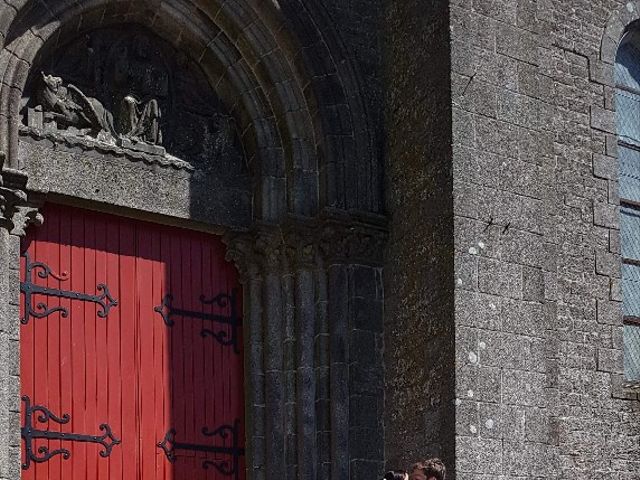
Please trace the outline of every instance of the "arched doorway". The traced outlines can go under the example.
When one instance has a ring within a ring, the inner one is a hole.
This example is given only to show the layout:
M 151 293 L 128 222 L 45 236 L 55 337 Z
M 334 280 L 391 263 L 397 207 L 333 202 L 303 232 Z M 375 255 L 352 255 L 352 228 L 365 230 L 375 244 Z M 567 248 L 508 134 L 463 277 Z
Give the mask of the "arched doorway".
M 243 288 L 245 455 L 246 476 L 252 478 L 341 478 L 381 464 L 382 427 L 377 400 L 382 391 L 382 305 L 381 268 L 385 231 L 377 153 L 370 146 L 371 132 L 355 123 L 366 124 L 356 77 L 321 11 L 298 3 L 173 0 L 151 4 L 144 0 L 70 3 L 52 0 L 45 14 L 36 1 L 26 0 L 8 14 L 0 60 L 0 157 L 2 181 L 0 211 L 0 249 L 7 263 L 0 262 L 0 277 L 6 264 L 15 272 L 22 252 L 13 237 L 25 234 L 25 224 L 40 223 L 50 205 L 73 205 L 87 210 L 223 235 L 228 257 L 236 263 Z M 26 447 L 18 428 L 8 428 L 10 441 L 0 448 L 0 463 L 9 465 L 12 480 L 21 477 L 18 449 Z M 19 364 L 8 382 L 16 395 L 0 396 L 17 426 L 21 385 Z M 377 405 L 367 416 L 350 416 L 350 405 Z M 19 323 L 19 311 L 1 310 L 0 321 Z M 18 358 L 19 328 L 11 330 L 10 350 Z M 19 281 L 5 293 L 18 307 Z M 159 437 L 153 446 L 158 460 L 163 453 Z M 100 423 L 80 433 L 96 436 Z M 85 294 L 98 294 L 95 283 Z

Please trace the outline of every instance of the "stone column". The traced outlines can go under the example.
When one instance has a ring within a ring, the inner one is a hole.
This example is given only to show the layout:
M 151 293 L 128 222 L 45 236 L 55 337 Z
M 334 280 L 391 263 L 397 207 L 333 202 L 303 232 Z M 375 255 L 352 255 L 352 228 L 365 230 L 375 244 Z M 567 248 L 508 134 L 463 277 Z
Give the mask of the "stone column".
M 311 235 L 293 235 L 289 242 L 289 257 L 294 279 L 295 298 L 295 340 L 296 346 L 294 359 L 295 363 L 296 403 L 297 468 L 299 479 L 310 480 L 318 478 L 318 456 L 317 442 L 318 422 L 316 408 L 316 366 L 318 361 L 315 349 L 315 341 L 317 333 L 317 292 L 319 260 L 316 243 Z
M 31 224 L 42 224 L 42 217 L 34 207 L 28 205 L 26 192 L 19 188 L 14 188 L 0 178 L 0 467 L 0 480 L 19 480 L 21 471 L 20 402 L 19 325 L 20 283 L 20 237 L 25 234 L 25 229 Z
M 285 287 L 283 250 L 270 230 L 258 229 L 252 232 L 227 236 L 226 241 L 229 248 L 226 256 L 238 266 L 244 288 L 244 320 L 245 356 L 246 452 L 246 465 L 248 478 L 256 479 L 273 478 L 286 478 L 284 361 L 286 294 Z
M 302 254 L 296 246 L 288 243 L 280 228 L 272 226 L 262 226 L 247 234 L 228 236 L 229 255 L 239 267 L 245 290 L 245 338 L 247 445 L 247 466 L 249 478 L 316 478 L 315 390 L 313 368 L 315 329 L 313 312 L 315 308 L 313 270 L 313 258 Z
M 382 257 L 386 234 L 382 223 L 374 220 L 370 223 L 329 220 L 322 226 L 321 241 L 327 277 L 327 300 L 330 352 L 331 455 L 331 478 L 358 480 L 382 475 L 384 439 L 383 420 L 384 416 L 383 319 Z
M 350 424 L 349 412 L 350 408 L 349 399 L 350 388 L 349 379 L 349 280 L 348 269 L 346 265 L 339 263 L 327 267 L 328 283 L 328 308 L 329 328 L 330 394 L 331 455 L 331 479 L 349 478 L 349 467 L 350 451 L 349 430 Z
M 248 477 L 257 480 L 263 480 L 267 475 L 264 467 L 265 459 L 265 395 L 264 386 L 265 382 L 263 332 L 263 308 L 262 304 L 263 280 L 256 265 L 251 264 L 247 270 L 248 274 L 244 279 L 244 321 L 243 325 L 245 342 L 245 368 L 246 440 L 246 465 Z

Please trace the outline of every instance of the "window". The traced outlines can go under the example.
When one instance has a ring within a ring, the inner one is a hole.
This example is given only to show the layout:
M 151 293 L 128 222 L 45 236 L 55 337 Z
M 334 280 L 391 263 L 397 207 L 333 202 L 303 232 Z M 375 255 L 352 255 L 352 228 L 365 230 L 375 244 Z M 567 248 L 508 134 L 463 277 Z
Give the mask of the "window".
M 634 29 L 626 32 L 622 39 L 617 53 L 615 69 L 619 170 L 619 190 L 621 206 L 622 292 L 623 300 L 624 338 L 624 369 L 626 380 L 640 383 L 640 30 Z

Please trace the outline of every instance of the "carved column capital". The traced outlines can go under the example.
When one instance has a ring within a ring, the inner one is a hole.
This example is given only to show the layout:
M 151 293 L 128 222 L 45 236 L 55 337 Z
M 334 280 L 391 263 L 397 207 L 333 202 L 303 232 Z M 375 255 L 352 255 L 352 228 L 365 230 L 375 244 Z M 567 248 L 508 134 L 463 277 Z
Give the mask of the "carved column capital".
M 240 273 L 242 282 L 248 278 L 256 278 L 265 273 L 287 273 L 292 269 L 289 238 L 279 226 L 271 225 L 256 225 L 249 232 L 231 233 L 225 235 L 224 240 L 228 248 L 226 256 L 227 260 L 235 263 Z
M 24 236 L 28 226 L 32 225 L 41 226 L 44 220 L 42 214 L 40 214 L 37 207 L 28 205 L 26 193 L 22 190 L 5 187 L 0 186 L 0 227 L 5 228 L 13 235 Z
M 320 246 L 323 256 L 327 262 L 358 263 L 381 266 L 384 259 L 384 249 L 387 239 L 387 232 L 383 225 L 375 225 L 358 222 L 351 223 L 349 222 L 329 220 L 323 224 L 319 230 L 318 235 Z
M 286 236 L 287 248 L 287 256 L 288 264 L 292 270 L 311 269 L 318 264 L 320 254 L 319 243 L 315 231 L 304 228 L 287 232 Z
M 238 232 L 229 232 L 223 236 L 223 241 L 227 247 L 225 258 L 228 262 L 232 262 L 236 267 L 239 273 L 241 283 L 245 283 L 250 278 L 256 278 L 258 275 L 257 266 L 252 260 L 253 240 L 248 232 L 236 233 Z
M 33 225 L 40 226 L 43 222 L 43 217 L 39 212 L 37 207 L 29 204 L 27 194 L 24 188 L 26 184 L 26 178 L 20 171 L 13 174 L 5 169 L 0 176 L 0 228 L 6 228 L 12 235 L 24 236 L 28 226 Z M 3 152 L 0 152 L 0 165 L 2 165 L 5 156 Z M 9 181 L 5 181 L 8 177 Z
M 314 268 L 321 262 L 359 263 L 371 265 L 382 265 L 384 250 L 387 234 L 384 225 L 359 221 L 355 221 L 351 218 L 334 218 L 325 216 L 313 219 L 303 218 L 290 218 L 281 225 L 257 224 L 250 231 L 237 233 L 233 232 L 225 235 L 225 242 L 228 246 L 227 259 L 235 262 L 242 276 L 248 275 L 254 278 L 262 272 L 292 273 L 296 270 Z
M 243 283 L 249 279 L 255 279 L 261 276 L 263 272 L 276 272 L 282 270 L 286 265 L 284 259 L 285 245 L 281 242 L 273 229 L 255 228 L 250 231 L 244 232 L 231 232 L 225 235 L 223 239 L 227 246 L 226 259 L 236 265 Z

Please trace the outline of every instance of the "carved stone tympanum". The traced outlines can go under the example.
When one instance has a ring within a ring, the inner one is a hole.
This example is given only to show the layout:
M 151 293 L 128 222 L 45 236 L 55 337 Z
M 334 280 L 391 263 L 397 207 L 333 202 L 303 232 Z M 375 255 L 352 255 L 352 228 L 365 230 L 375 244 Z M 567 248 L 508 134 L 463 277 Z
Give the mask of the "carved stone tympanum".
M 23 133 L 33 138 L 62 139 L 68 145 L 105 150 L 105 145 L 156 157 L 160 156 L 210 170 L 214 160 L 223 172 L 232 172 L 230 165 L 243 165 L 234 119 L 226 111 L 197 63 L 154 34 L 138 26 L 100 29 L 62 45 L 38 59 L 26 87 L 22 107 L 24 122 Z

